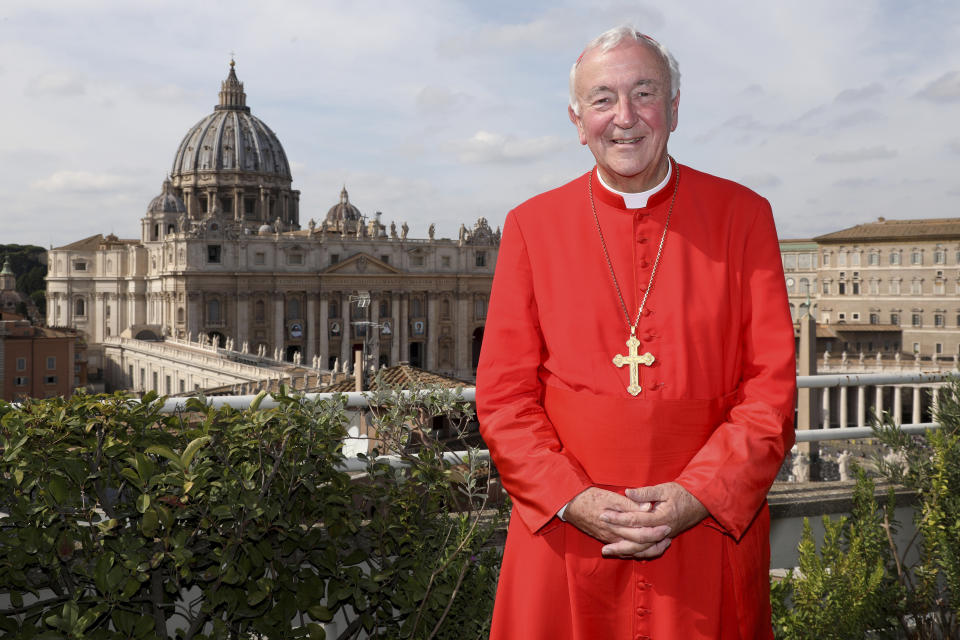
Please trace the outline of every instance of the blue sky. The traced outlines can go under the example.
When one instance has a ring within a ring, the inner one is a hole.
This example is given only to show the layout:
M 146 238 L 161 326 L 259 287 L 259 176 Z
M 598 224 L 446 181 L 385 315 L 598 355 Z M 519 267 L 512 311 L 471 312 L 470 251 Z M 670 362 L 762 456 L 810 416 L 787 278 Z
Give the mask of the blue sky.
M 159 190 L 183 134 L 213 109 L 232 51 L 253 112 L 273 129 L 284 144 L 301 197 L 301 222 L 323 217 L 345 183 L 360 211 L 411 225 L 411 236 L 422 237 L 434 221 L 441 236 L 455 237 L 461 222 L 471 226 L 481 215 L 497 227 L 509 209 L 530 196 L 574 178 L 593 165 L 566 116 L 567 71 L 587 40 L 611 26 L 628 21 L 668 45 L 679 60 L 682 76 L 679 125 L 669 144 L 679 162 L 744 183 L 771 200 L 781 237 L 808 237 L 878 218 L 960 217 L 960 3 L 944 0 L 922 2 L 809 0 L 804 2 L 682 1 L 668 3 L 410 0 L 406 2 L 181 2 L 101 0 L 6 0 L 0 7 L 0 115 L 4 130 L 0 136 L 0 241 L 58 246 L 98 232 L 137 238 L 140 217 Z

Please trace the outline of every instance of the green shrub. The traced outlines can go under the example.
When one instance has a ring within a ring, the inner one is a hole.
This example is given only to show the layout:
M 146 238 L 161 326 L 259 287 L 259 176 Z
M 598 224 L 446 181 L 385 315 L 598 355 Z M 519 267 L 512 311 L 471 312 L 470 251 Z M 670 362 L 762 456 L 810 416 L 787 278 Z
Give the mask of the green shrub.
M 323 624 L 339 615 L 348 628 L 339 638 L 357 638 L 361 632 L 385 638 L 480 637 L 487 631 L 500 556 L 488 542 L 498 519 L 481 520 L 485 470 L 470 456 L 458 471 L 442 460 L 440 444 L 424 439 L 419 456 L 403 454 L 410 466 L 401 470 L 371 458 L 361 479 L 342 471 L 342 446 L 348 418 L 342 398 L 315 402 L 283 394 L 275 396 L 278 407 L 260 411 L 258 399 L 248 410 L 213 409 L 192 398 L 184 414 L 161 414 L 162 402 L 150 393 L 140 403 L 119 394 L 30 401 L 18 408 L 0 403 L 0 510 L 6 514 L 0 520 L 0 634 L 20 638 L 324 638 Z M 470 407 L 451 393 L 434 390 L 406 398 L 382 392 L 376 425 L 382 442 L 406 446 L 412 433 L 423 433 L 435 415 L 462 422 Z
M 885 505 L 877 506 L 873 482 L 859 469 L 851 516 L 834 521 L 824 516 L 825 538 L 818 551 L 806 521 L 799 548 L 798 572 L 771 587 L 775 631 L 780 638 L 846 638 L 881 637 L 940 639 L 960 637 L 960 382 L 954 379 L 942 392 L 936 416 L 941 427 L 922 436 L 908 436 L 887 416 L 872 425 L 878 440 L 897 455 L 876 458 L 877 469 L 884 478 L 917 492 L 914 538 L 902 549 L 895 544 L 893 533 L 898 526 L 893 516 L 893 488 Z M 917 560 L 909 564 L 904 560 L 915 547 Z

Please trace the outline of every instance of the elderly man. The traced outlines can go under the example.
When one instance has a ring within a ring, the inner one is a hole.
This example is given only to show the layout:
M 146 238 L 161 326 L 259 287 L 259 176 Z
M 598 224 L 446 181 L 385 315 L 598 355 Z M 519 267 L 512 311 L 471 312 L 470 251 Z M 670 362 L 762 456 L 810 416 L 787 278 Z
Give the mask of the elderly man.
M 769 583 L 769 514 L 764 497 L 793 441 L 794 362 L 793 335 L 773 219 L 768 202 L 743 186 L 677 164 L 667 153 L 668 138 L 677 125 L 680 74 L 675 60 L 661 44 L 627 26 L 609 31 L 590 43 L 571 69 L 569 117 L 596 160 L 596 168 L 567 184 L 530 200 L 508 214 L 498 259 L 477 381 L 480 428 L 514 505 L 501 573 L 491 637 L 498 639 L 615 639 L 770 638 Z

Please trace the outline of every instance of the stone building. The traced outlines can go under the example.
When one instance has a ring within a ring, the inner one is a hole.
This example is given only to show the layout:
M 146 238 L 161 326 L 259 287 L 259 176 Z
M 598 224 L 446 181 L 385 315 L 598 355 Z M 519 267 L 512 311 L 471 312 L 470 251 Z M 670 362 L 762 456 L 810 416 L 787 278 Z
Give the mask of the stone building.
M 351 361 L 354 350 L 365 352 L 368 365 L 392 365 L 402 362 L 459 378 L 473 379 L 500 237 L 482 218 L 469 228 L 462 224 L 457 239 L 437 238 L 432 224 L 427 238 L 410 238 L 407 224 L 383 223 L 382 214 L 364 215 L 351 203 L 345 186 L 327 213 L 302 228 L 298 190 L 293 189 L 289 164 L 279 139 L 268 126 L 251 114 L 232 62 L 213 112 L 191 128 L 178 145 L 171 172 L 141 218 L 140 239 L 127 240 L 99 234 L 50 251 L 47 281 L 48 324 L 76 327 L 89 340 L 91 366 L 105 368 L 103 344 L 119 339 L 163 340 L 166 336 L 192 342 L 202 336 L 235 352 L 263 354 L 323 369 Z
M 818 324 L 819 353 L 827 351 L 837 360 L 845 353 L 849 359 L 859 359 L 861 353 L 872 362 L 903 360 L 953 364 L 954 356 L 960 353 L 960 219 L 879 220 L 805 240 L 780 240 L 788 292 L 797 317 L 811 304 Z

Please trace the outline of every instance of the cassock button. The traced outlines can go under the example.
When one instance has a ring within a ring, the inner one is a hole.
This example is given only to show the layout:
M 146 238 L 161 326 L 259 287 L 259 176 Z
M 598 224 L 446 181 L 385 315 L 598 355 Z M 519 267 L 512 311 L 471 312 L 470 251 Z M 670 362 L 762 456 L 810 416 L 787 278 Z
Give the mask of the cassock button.
M 646 341 L 652 341 L 658 337 L 654 332 L 650 331 L 649 331 L 644 334 L 643 339 Z
M 645 237 L 638 237 L 637 240 L 638 243 L 642 245 L 642 244 L 646 244 L 648 241 L 649 240 Z
M 644 258 L 640 258 L 638 261 L 638 266 L 641 268 L 645 268 L 649 266 L 649 262 Z
M 648 307 L 643 310 L 643 316 L 647 316 L 651 315 L 652 311 L 649 307 Z

